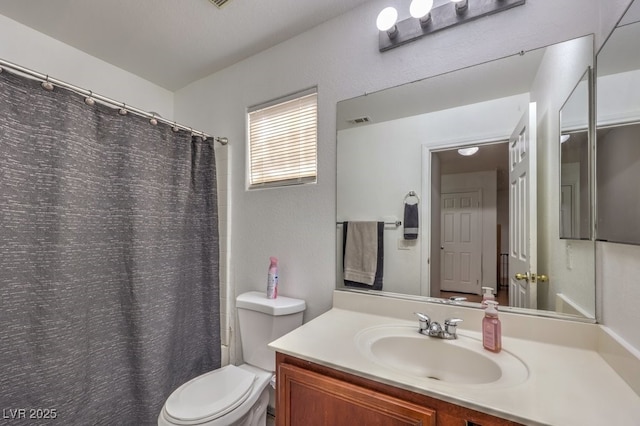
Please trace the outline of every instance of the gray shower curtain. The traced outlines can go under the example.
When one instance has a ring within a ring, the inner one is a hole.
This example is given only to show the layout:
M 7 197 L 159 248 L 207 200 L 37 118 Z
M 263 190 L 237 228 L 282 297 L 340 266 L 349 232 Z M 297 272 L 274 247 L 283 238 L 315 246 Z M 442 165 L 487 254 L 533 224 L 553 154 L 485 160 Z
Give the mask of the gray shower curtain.
M 106 425 L 154 425 L 163 403 L 176 387 L 197 375 L 220 366 L 217 200 L 214 143 L 162 124 L 153 127 L 147 119 L 131 114 L 120 116 L 118 111 L 103 105 L 86 106 L 84 97 L 60 88 L 48 92 L 38 82 L 3 71 L 0 75 L 0 393 L 1 423 L 19 424 Z

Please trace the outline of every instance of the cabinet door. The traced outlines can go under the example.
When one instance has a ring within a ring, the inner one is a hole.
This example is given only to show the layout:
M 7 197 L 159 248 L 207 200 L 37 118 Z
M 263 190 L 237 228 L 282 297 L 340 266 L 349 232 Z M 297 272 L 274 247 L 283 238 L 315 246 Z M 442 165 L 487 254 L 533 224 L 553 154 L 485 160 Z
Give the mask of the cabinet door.
M 276 419 L 278 426 L 354 426 L 358 425 L 377 426 L 400 426 L 413 425 L 436 426 L 436 416 L 434 410 L 398 399 L 384 394 L 288 364 L 280 364 L 278 372 L 278 414 Z

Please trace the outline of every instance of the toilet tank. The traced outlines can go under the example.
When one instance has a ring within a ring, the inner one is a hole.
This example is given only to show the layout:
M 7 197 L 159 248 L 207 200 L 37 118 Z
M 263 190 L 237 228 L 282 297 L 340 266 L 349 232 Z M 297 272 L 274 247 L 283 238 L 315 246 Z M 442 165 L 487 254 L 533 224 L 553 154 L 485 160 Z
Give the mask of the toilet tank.
M 236 300 L 236 306 L 238 310 L 238 316 L 243 358 L 246 363 L 267 371 L 275 371 L 275 352 L 267 347 L 269 343 L 302 325 L 303 313 L 306 307 L 304 300 L 280 296 L 275 299 L 268 299 L 265 293 L 254 291 L 239 295 Z

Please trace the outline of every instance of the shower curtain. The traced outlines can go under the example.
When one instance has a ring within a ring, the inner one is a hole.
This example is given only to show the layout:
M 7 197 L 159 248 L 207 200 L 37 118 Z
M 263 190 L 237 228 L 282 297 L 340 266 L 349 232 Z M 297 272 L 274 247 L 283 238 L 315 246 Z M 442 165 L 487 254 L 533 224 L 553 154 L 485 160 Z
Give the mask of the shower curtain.
M 38 82 L 4 71 L 0 73 L 0 392 L 1 423 L 19 424 L 108 425 L 154 425 L 165 400 L 179 385 L 200 374 L 220 366 L 217 200 L 214 143 L 162 124 L 154 126 L 147 119 L 131 114 L 124 116 L 102 104 L 86 105 L 83 96 L 64 89 L 44 90 Z

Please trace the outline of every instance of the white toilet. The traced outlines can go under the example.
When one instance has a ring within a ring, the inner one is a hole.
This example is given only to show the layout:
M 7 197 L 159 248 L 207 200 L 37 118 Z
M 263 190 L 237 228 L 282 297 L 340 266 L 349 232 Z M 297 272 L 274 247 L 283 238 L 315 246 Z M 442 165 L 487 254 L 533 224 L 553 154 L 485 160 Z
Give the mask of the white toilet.
M 262 426 L 266 424 L 266 412 L 269 401 L 269 383 L 274 376 L 275 366 L 275 353 L 267 347 L 267 344 L 293 330 L 301 325 L 305 302 L 301 300 L 279 296 L 275 299 L 267 299 L 263 292 L 249 292 L 236 297 L 243 356 L 245 364 L 238 366 L 228 365 L 197 377 L 182 385 L 171 394 L 165 403 L 158 418 L 158 426 L 195 425 L 218 426 Z

